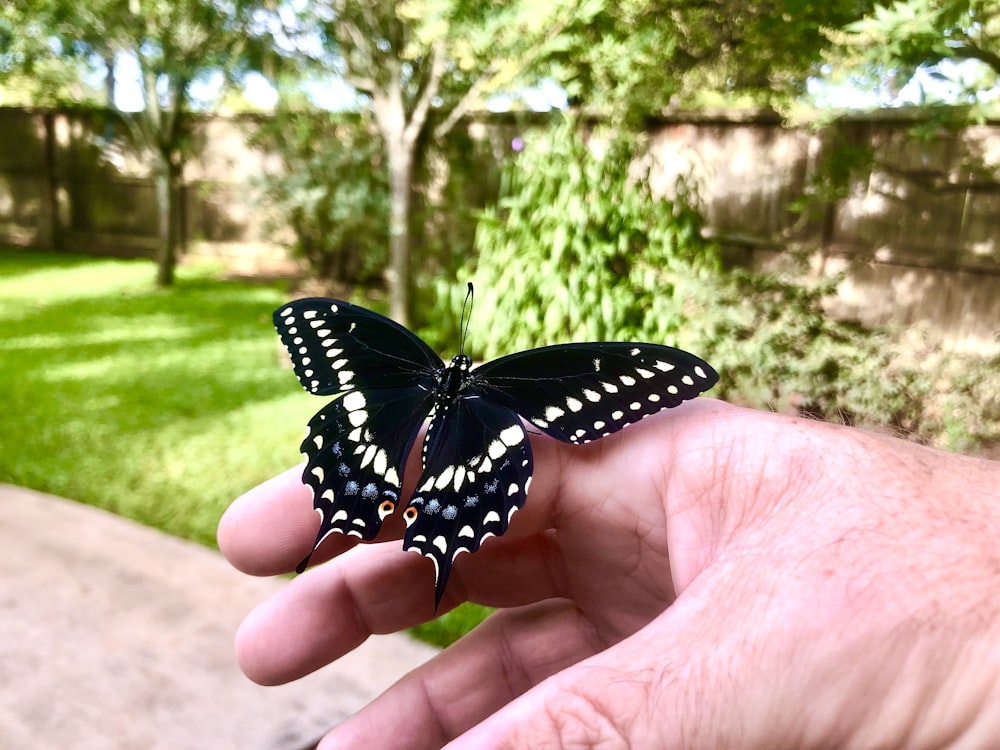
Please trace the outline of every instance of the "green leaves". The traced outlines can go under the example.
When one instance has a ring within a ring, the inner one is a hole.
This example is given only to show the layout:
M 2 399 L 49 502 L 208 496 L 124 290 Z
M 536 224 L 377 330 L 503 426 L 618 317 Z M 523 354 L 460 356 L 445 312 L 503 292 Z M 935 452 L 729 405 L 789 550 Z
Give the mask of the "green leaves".
M 278 229 L 290 225 L 295 234 L 295 250 L 307 263 L 313 276 L 323 281 L 354 283 L 367 280 L 379 272 L 385 263 L 388 234 L 389 189 L 380 144 L 370 120 L 363 115 L 278 110 L 274 118 L 263 126 L 255 136 L 258 143 L 281 156 L 284 165 L 280 172 L 263 176 L 259 182 L 266 206 L 278 215 Z
M 890 96 L 895 96 L 922 68 L 933 71 L 933 75 L 957 92 L 952 98 L 964 98 L 973 102 L 995 89 L 1000 73 L 1000 2 L 996 0 L 899 0 L 890 4 L 877 6 L 864 18 L 826 33 L 839 46 L 829 59 L 837 74 L 846 75 L 874 90 L 886 87 Z M 945 60 L 958 61 L 979 60 L 979 71 L 939 66 Z M 941 95 L 925 91 L 926 103 L 934 103 Z
M 927 410 L 936 375 L 920 371 L 920 358 L 901 360 L 892 333 L 833 318 L 824 311 L 824 303 L 834 292 L 838 279 L 810 280 L 807 256 L 785 255 L 782 266 L 764 270 L 723 266 L 718 248 L 702 237 L 703 224 L 693 197 L 680 186 L 672 200 L 656 197 L 635 174 L 637 143 L 597 132 L 585 144 L 577 123 L 565 122 L 544 133 L 529 133 L 526 148 L 511 165 L 500 205 L 483 213 L 476 238 L 480 257 L 458 273 L 459 284 L 439 284 L 438 316 L 455 315 L 461 309 L 466 279 L 476 283 L 474 318 L 467 350 L 484 359 L 542 345 L 588 340 L 637 340 L 679 346 L 707 359 L 722 375 L 713 395 L 742 404 L 802 413 L 831 420 L 886 426 L 931 438 L 939 427 Z
M 476 235 L 480 256 L 473 278 L 477 283 L 476 315 L 491 321 L 487 342 L 474 338 L 469 344 L 488 357 L 541 344 L 577 340 L 628 340 L 649 329 L 650 295 L 674 288 L 679 276 L 694 278 L 717 264 L 716 250 L 700 238 L 701 217 L 685 203 L 652 198 L 646 181 L 628 178 L 635 145 L 631 140 L 596 134 L 588 146 L 579 136 L 577 123 L 568 120 L 546 133 L 532 134 L 508 175 L 508 190 L 497 206 L 483 212 Z M 677 328 L 678 319 L 664 316 L 665 328 Z

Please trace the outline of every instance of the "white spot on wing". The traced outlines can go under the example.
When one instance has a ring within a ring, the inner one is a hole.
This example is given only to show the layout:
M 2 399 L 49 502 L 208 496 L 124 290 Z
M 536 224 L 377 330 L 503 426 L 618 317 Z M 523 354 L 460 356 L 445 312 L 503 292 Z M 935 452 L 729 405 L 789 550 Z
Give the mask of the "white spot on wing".
M 567 397 L 566 400 L 567 405 L 572 412 L 578 412 L 582 410 L 583 406 L 582 402 L 575 398 L 571 397 Z
M 433 486 L 440 490 L 447 486 L 452 480 L 454 473 L 454 466 L 448 465 L 437 478 Z
M 359 391 L 352 391 L 343 397 L 343 406 L 349 411 L 353 411 L 365 407 L 367 402 L 363 393 Z
M 369 445 L 365 451 L 364 455 L 360 464 L 361 468 L 365 468 L 373 459 L 375 454 L 377 451 L 377 447 L 374 445 Z
M 545 411 L 545 417 L 549 422 L 553 421 L 557 419 L 565 414 L 564 410 L 556 406 L 548 406 Z
M 512 447 L 523 441 L 524 433 L 520 425 L 513 425 L 501 431 L 499 437 L 505 446 Z

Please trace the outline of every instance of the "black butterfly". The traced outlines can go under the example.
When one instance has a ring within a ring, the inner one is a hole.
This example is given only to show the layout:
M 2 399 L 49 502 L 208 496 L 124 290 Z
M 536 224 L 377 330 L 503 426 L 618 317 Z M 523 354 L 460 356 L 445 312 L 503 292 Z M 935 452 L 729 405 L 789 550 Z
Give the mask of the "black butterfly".
M 641 343 L 579 343 L 538 348 L 506 356 L 472 369 L 470 357 L 459 353 L 448 366 L 423 340 L 391 320 L 364 308 L 336 299 L 312 298 L 293 301 L 274 312 L 274 322 L 281 339 L 290 352 L 296 376 L 309 393 L 336 397 L 311 419 L 301 449 L 307 458 L 302 480 L 311 487 L 321 522 L 313 550 L 333 531 L 371 541 L 385 519 L 400 506 L 403 464 L 424 421 L 431 418 L 422 447 L 422 475 L 402 514 L 407 526 L 403 547 L 431 558 L 436 568 L 435 608 L 440 603 L 455 557 L 461 552 L 475 552 L 486 538 L 504 534 L 514 512 L 524 504 L 532 476 L 532 454 L 522 418 L 545 434 L 563 442 L 586 443 L 613 433 L 649 415 L 700 395 L 716 383 L 719 375 L 699 357 L 671 347 Z M 309 555 L 296 569 L 301 573 L 309 563 Z

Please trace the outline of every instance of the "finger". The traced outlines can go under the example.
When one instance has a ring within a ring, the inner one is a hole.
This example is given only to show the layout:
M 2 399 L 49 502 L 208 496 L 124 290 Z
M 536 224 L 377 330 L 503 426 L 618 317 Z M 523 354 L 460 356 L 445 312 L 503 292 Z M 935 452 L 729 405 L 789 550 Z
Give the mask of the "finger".
M 245 674 L 260 684 L 280 684 L 303 676 L 343 656 L 373 634 L 395 632 L 427 621 L 435 617 L 433 566 L 418 554 L 405 552 L 394 542 L 359 546 L 338 559 L 299 576 L 248 615 L 236 636 L 237 658 Z M 463 555 L 458 562 L 470 564 L 466 569 L 456 563 L 455 589 L 449 585 L 440 613 L 467 598 L 490 606 L 514 606 L 565 595 L 563 579 L 550 572 L 560 570 L 558 549 L 552 533 L 515 540 L 490 540 L 475 556 Z
M 576 607 L 564 600 L 554 600 L 523 608 L 495 613 L 470 634 L 403 678 L 360 712 L 347 720 L 326 736 L 319 746 L 320 750 L 392 746 L 401 750 L 438 748 L 547 677 L 597 652 L 605 646 Z
M 298 466 L 282 473 L 250 490 L 233 502 L 220 519 L 217 531 L 217 540 L 221 551 L 233 566 L 248 574 L 266 576 L 290 572 L 305 555 L 316 532 L 316 514 L 312 507 L 311 490 L 301 482 L 302 467 Z
M 267 576 L 292 572 L 309 552 L 315 540 L 319 521 L 313 506 L 310 488 L 301 482 L 302 466 L 297 466 L 248 491 L 231 505 L 220 520 L 217 533 L 220 549 L 234 567 L 249 574 Z M 524 507 L 517 515 L 510 535 L 530 535 L 549 524 L 558 481 L 557 476 L 559 463 L 553 456 L 561 447 L 551 439 L 540 437 L 531 440 L 536 459 L 532 491 Z M 359 542 L 354 538 L 333 532 L 310 559 L 313 566 L 331 559 L 353 548 Z M 375 541 L 400 540 L 406 527 L 400 516 L 403 503 L 396 513 L 386 519 Z M 403 498 L 411 495 L 420 471 L 419 451 L 411 451 L 404 478 Z
M 425 563 L 418 555 L 405 553 L 394 544 L 360 545 L 331 563 L 305 572 L 252 611 L 238 629 L 235 640 L 237 661 L 246 675 L 258 684 L 277 685 L 301 677 L 333 661 L 359 645 L 372 633 L 383 632 L 382 623 L 390 627 L 401 621 L 400 614 L 410 608 L 406 602 L 400 602 L 399 581 L 419 579 Z M 425 593 L 426 611 L 433 608 L 433 582 L 428 580 Z

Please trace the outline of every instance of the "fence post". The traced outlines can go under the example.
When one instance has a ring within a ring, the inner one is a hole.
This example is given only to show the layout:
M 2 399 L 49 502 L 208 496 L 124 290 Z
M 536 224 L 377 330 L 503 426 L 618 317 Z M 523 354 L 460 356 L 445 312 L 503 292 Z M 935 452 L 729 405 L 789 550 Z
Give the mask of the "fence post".
M 39 211 L 35 245 L 43 249 L 61 250 L 59 226 L 59 189 L 56 162 L 55 111 L 47 110 L 42 113 L 43 137 L 43 157 L 41 187 L 41 203 Z

